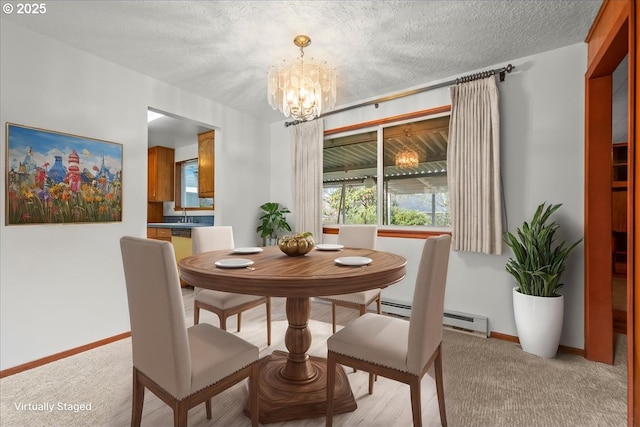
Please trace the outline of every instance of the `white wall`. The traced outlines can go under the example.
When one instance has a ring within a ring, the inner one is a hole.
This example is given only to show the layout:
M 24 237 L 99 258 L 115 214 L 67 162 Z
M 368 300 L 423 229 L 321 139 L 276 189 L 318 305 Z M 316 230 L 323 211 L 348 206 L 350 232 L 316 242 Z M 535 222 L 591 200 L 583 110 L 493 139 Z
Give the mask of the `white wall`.
M 537 205 L 545 201 L 564 204 L 555 219 L 562 225 L 561 235 L 572 241 L 583 235 L 584 119 L 584 74 L 586 70 L 586 44 L 581 44 L 510 61 L 516 68 L 499 86 L 500 98 L 502 175 L 509 230 L 513 231 L 524 221 L 530 219 Z M 492 331 L 517 336 L 512 309 L 512 289 L 514 282 L 503 267 L 511 253 L 505 246 L 505 255 L 497 256 L 455 252 L 451 254 L 445 305 L 447 309 L 487 316 Z M 450 104 L 449 90 L 444 88 L 380 104 L 378 110 L 371 106 L 325 117 L 325 130 L 429 108 Z M 564 279 L 565 321 L 561 344 L 577 348 L 584 348 L 584 270 L 583 249 L 581 244 L 571 257 Z M 273 200 L 292 206 L 289 131 L 281 123 L 271 124 L 272 152 L 272 179 L 271 192 Z M 406 303 L 410 302 L 417 270 L 416 266 L 421 245 L 419 240 L 380 238 L 377 248 L 402 253 L 408 260 L 408 272 L 404 281 L 385 290 L 382 297 Z M 324 235 L 325 241 L 330 242 L 334 237 Z M 483 69 L 502 67 L 505 63 Z M 426 86 L 438 82 L 425 82 Z
M 0 58 L 0 140 L 5 144 L 5 122 L 9 122 L 105 140 L 123 144 L 123 221 L 118 223 L 5 226 L 5 209 L 0 209 L 0 369 L 5 369 L 130 330 L 118 238 L 124 235 L 145 236 L 146 213 L 147 107 L 153 108 L 216 127 L 216 224 L 232 225 L 238 245 L 255 245 L 258 240 L 255 231 L 260 204 L 270 192 L 269 183 L 264 178 L 270 173 L 268 124 L 193 94 L 187 93 L 2 20 Z M 0 164 L 6 165 L 6 149 L 1 149 Z M 5 205 L 4 170 L 0 198 Z

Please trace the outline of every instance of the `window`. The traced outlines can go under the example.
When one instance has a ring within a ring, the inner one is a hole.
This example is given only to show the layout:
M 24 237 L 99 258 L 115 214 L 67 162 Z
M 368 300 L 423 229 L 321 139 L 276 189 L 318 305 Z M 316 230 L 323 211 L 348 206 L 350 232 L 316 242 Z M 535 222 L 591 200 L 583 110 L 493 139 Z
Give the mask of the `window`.
M 445 115 L 417 121 L 383 125 L 333 137 L 325 138 L 323 156 L 323 224 L 371 224 L 399 226 L 425 226 L 450 227 L 450 218 L 446 167 L 449 115 Z
M 213 209 L 213 198 L 198 198 L 198 165 L 197 158 L 176 163 L 176 200 L 175 205 L 176 209 Z

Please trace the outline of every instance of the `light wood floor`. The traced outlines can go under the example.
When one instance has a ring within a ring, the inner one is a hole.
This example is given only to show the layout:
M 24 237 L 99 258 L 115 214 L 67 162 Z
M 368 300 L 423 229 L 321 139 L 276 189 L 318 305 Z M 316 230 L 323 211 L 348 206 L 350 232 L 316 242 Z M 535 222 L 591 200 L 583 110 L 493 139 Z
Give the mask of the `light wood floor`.
M 618 336 L 614 366 L 591 362 L 572 354 L 559 354 L 556 359 L 547 360 L 522 352 L 516 344 L 506 341 L 482 338 L 445 330 L 443 334 L 443 369 L 447 415 L 450 426 L 486 427 L 543 426 L 565 427 L 582 426 L 626 426 L 626 338 Z M 67 427 L 120 426 L 131 425 L 131 338 L 122 340 L 39 367 L 0 380 L 0 427 L 63 426 Z M 412 425 L 409 387 L 379 376 L 373 396 L 368 394 L 368 374 L 345 369 L 358 407 L 355 411 L 334 417 L 334 427 L 406 427 Z M 273 298 L 272 345 L 267 347 L 264 307 L 257 307 L 245 313 L 241 333 L 235 332 L 235 319 L 229 319 L 229 330 L 259 347 L 262 357 L 276 350 L 283 350 L 286 327 L 284 298 Z M 247 394 L 245 381 L 220 394 L 212 400 L 212 420 L 206 420 L 204 404 L 189 411 L 189 427 L 213 426 L 236 427 L 251 425 L 242 411 Z M 326 340 L 331 334 L 331 306 L 324 303 L 312 302 L 309 328 L 313 338 L 310 353 L 317 356 L 326 356 Z M 173 426 L 172 411 L 152 393 L 146 392 L 141 426 L 168 427 Z M 421 382 L 423 422 L 424 427 L 441 426 L 433 378 L 427 375 Z M 21 404 L 56 403 L 90 404 L 92 409 L 78 413 L 62 410 L 47 411 L 23 409 Z M 270 424 L 274 426 L 320 427 L 325 425 L 324 417 Z M 193 324 L 193 292 L 184 289 L 186 324 Z M 339 324 L 355 319 L 356 311 L 338 307 Z M 217 316 L 202 311 L 201 320 L 217 325 Z

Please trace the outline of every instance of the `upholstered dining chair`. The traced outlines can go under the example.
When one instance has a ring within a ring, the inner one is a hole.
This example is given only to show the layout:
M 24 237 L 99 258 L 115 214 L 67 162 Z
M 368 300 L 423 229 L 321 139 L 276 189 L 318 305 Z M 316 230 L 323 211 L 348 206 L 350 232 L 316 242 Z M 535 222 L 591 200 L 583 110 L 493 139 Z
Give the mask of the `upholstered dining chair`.
M 361 316 L 365 313 L 368 306 L 375 301 L 377 304 L 377 314 L 381 313 L 381 289 L 375 289 L 342 295 L 324 296 L 320 298 L 332 302 L 332 325 L 333 333 L 336 333 L 336 306 L 341 306 L 351 308 L 358 309 Z M 351 248 L 375 249 L 377 234 L 377 225 L 341 225 L 339 229 L 338 238 L 338 243 Z
M 194 287 L 194 324 L 199 324 L 200 309 L 204 309 L 212 312 L 217 315 L 220 321 L 220 329 L 227 330 L 226 321 L 228 317 L 237 314 L 237 331 L 241 331 L 242 312 L 266 303 L 267 333 L 267 344 L 271 346 L 271 301 L 269 297 L 239 294 L 203 289 Z M 203 252 L 226 249 L 232 250 L 234 247 L 233 230 L 231 226 L 212 226 L 210 227 L 197 227 L 192 229 L 192 254 L 197 254 Z
M 145 388 L 149 390 L 172 408 L 174 415 L 174 426 L 187 426 L 188 410 L 205 401 L 207 419 L 211 419 L 211 398 L 249 377 L 249 402 L 253 426 L 258 426 L 258 402 L 259 348 L 232 334 L 208 324 L 202 324 L 186 327 L 184 305 L 173 248 L 170 242 L 125 236 L 120 241 L 130 316 L 133 366 L 132 427 L 141 425 Z
M 369 372 L 369 394 L 373 393 L 373 375 L 378 375 L 408 384 L 410 389 L 413 423 L 415 427 L 422 426 L 421 399 L 421 380 L 433 363 L 434 365 L 436 387 L 441 423 L 443 427 L 447 426 L 444 396 L 441 345 L 445 290 L 451 238 L 448 234 L 428 238 L 424 245 L 415 286 L 410 320 L 369 313 L 358 318 L 330 337 L 327 342 L 328 351 L 327 364 L 327 408 L 326 425 L 330 427 L 332 423 L 336 364 L 346 365 Z

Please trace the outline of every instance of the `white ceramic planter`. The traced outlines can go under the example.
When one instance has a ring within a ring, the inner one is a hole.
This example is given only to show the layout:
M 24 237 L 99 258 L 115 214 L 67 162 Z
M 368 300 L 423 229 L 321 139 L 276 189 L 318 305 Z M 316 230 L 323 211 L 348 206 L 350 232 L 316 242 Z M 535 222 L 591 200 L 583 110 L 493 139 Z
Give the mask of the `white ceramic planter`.
M 513 302 L 516 327 L 522 349 L 527 352 L 546 358 L 551 358 L 555 357 L 559 343 L 563 325 L 564 299 L 562 295 L 555 297 L 540 297 L 521 294 L 514 287 L 513 292 Z

